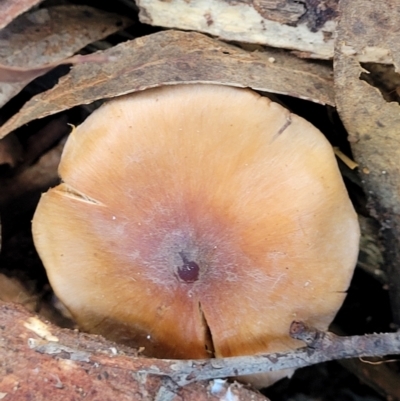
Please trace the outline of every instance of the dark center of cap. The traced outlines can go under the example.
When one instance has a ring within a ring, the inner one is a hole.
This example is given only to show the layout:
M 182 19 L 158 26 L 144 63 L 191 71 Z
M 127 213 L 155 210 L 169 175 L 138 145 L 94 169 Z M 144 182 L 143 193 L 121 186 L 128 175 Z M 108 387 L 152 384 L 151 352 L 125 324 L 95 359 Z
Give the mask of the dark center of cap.
M 185 282 L 190 283 L 197 281 L 199 276 L 199 267 L 197 263 L 193 261 L 189 261 L 183 252 L 178 252 L 181 257 L 184 265 L 178 266 L 177 270 L 179 279 L 180 279 Z

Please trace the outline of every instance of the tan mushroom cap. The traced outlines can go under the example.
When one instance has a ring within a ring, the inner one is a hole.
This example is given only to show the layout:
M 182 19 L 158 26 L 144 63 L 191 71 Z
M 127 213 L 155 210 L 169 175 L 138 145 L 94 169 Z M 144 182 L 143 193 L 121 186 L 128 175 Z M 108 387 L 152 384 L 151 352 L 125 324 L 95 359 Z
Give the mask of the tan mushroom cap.
M 55 292 L 68 308 L 82 328 L 131 345 L 144 347 L 147 355 L 172 358 L 196 358 L 240 355 L 287 350 L 303 345 L 289 337 L 288 330 L 292 320 L 301 320 L 320 329 L 326 329 L 341 306 L 351 279 L 358 252 L 359 231 L 357 218 L 341 178 L 331 146 L 322 134 L 309 123 L 268 99 L 248 90 L 224 86 L 199 84 L 171 86 L 149 90 L 109 101 L 94 113 L 72 133 L 66 145 L 59 170 L 63 183 L 42 196 L 33 221 L 34 240 Z

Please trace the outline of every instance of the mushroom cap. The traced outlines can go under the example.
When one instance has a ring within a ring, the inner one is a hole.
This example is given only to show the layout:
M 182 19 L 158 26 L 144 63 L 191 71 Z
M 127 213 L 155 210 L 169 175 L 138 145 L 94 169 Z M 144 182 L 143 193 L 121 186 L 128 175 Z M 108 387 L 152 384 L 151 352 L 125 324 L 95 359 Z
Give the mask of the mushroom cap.
M 205 358 L 284 351 L 303 345 L 288 335 L 292 320 L 300 320 L 319 329 L 326 330 L 344 300 L 358 255 L 359 230 L 357 218 L 340 175 L 332 148 L 321 132 L 300 117 L 253 91 L 225 86 L 196 84 L 161 87 L 118 98 L 105 103 L 72 132 L 65 147 L 59 171 L 63 183 L 42 196 L 33 221 L 34 241 L 55 292 L 84 330 L 102 334 L 111 339 L 132 345 L 145 347 L 144 353 L 150 356 L 173 358 Z

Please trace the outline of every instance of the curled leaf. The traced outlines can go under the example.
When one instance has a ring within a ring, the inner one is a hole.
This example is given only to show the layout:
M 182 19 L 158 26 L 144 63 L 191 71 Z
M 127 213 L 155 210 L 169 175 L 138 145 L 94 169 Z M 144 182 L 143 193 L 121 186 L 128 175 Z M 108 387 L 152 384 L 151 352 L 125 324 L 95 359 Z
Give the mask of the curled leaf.
M 130 20 L 117 15 L 108 13 L 86 6 L 58 6 L 47 9 L 41 9 L 24 14 L 15 20 L 7 27 L 0 31 L 0 107 L 14 96 L 28 83 L 35 78 L 62 63 L 77 62 L 76 60 L 63 61 L 88 44 L 92 42 L 103 38 L 130 24 Z
M 15 18 L 32 7 L 38 4 L 44 0 L 17 0 L 19 1 L 11 0 L 2 0 L 0 3 L 0 29 L 4 27 L 8 24 Z
M 54 88 L 35 97 L 25 104 L 23 108 L 0 128 L 0 138 L 17 128 L 33 120 L 45 117 L 81 104 L 87 104 L 99 99 L 109 98 L 167 84 L 194 83 L 212 83 L 251 88 L 261 91 L 284 94 L 324 104 L 334 104 L 331 71 L 329 66 L 318 63 L 306 62 L 288 53 L 273 49 L 265 52 L 250 52 L 218 41 L 198 33 L 191 33 L 169 30 L 125 42 L 101 53 L 109 60 L 101 63 L 81 64 L 74 66 L 68 75 L 64 76 Z
M 36 67 L 27 68 L 19 67 L 11 67 L 0 64 L 0 82 L 4 82 L 11 83 L 30 81 L 41 75 L 45 74 L 52 69 L 60 65 L 65 64 L 76 64 L 88 62 L 102 63 L 110 60 L 105 54 L 98 54 L 78 55 L 67 58 L 63 60 L 47 64 L 42 66 Z

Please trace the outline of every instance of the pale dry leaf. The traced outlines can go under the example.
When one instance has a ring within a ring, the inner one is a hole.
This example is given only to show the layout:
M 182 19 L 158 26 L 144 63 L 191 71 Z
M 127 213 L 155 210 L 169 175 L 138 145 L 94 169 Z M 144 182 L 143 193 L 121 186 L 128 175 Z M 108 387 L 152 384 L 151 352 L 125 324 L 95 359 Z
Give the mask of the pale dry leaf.
M 4 28 L 7 25 L 18 16 L 31 8 L 36 5 L 42 2 L 44 0 L 0 0 L 0 29 Z
M 261 44 L 279 48 L 293 49 L 301 53 L 302 57 L 329 59 L 333 58 L 333 38 L 336 25 L 337 9 L 338 0 L 300 1 L 252 0 L 229 1 L 223 0 L 215 0 L 211 2 L 207 0 L 170 0 L 166 1 L 152 0 L 136 0 L 140 10 L 139 18 L 143 23 L 159 26 L 204 32 L 225 40 Z
M 108 13 L 86 6 L 59 6 L 46 9 L 41 9 L 31 13 L 27 13 L 17 19 L 0 32 L 0 106 L 4 105 L 7 101 L 18 93 L 26 84 L 39 75 L 43 74 L 66 58 L 69 57 L 88 44 L 101 39 L 131 24 L 130 20 L 117 15 Z
M 33 120 L 45 117 L 81 104 L 87 104 L 99 99 L 109 98 L 167 84 L 196 83 L 211 83 L 253 88 L 262 91 L 289 95 L 323 104 L 334 104 L 333 89 L 330 67 L 319 63 L 306 62 L 286 53 L 274 49 L 264 52 L 250 52 L 223 43 L 198 33 L 190 33 L 168 30 L 123 43 L 104 52 L 110 61 L 99 64 L 94 63 L 77 65 L 52 89 L 35 97 L 25 104 L 23 108 L 0 128 L 0 138 L 19 127 Z
M 369 203 L 373 216 L 378 218 L 383 228 L 389 277 L 391 282 L 391 291 L 394 314 L 398 324 L 400 321 L 400 153 L 400 107 L 398 102 L 385 99 L 380 89 L 367 82 L 364 76 L 372 73 L 364 68 L 363 63 L 380 64 L 391 64 L 395 72 L 400 73 L 400 8 L 397 0 L 385 0 L 378 2 L 366 2 L 362 0 L 342 0 L 340 4 L 341 18 L 339 22 L 335 53 L 335 78 L 337 107 L 341 118 L 348 132 L 354 156 L 360 167 L 364 188 L 369 198 Z

